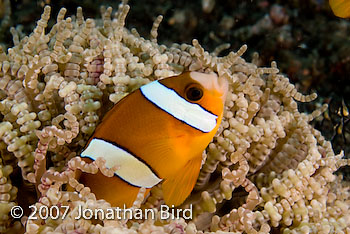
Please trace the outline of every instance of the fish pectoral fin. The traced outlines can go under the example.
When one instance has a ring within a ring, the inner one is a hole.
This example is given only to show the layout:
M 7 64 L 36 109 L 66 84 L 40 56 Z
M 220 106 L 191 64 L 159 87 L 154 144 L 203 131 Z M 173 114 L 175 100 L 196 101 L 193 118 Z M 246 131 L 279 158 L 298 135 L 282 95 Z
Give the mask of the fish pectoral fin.
M 170 206 L 171 205 L 177 206 L 183 203 L 185 199 L 189 196 L 195 184 L 198 177 L 202 159 L 201 156 L 193 159 L 188 162 L 182 169 L 175 173 L 173 177 L 165 179 L 162 185 L 164 199 L 166 204 Z

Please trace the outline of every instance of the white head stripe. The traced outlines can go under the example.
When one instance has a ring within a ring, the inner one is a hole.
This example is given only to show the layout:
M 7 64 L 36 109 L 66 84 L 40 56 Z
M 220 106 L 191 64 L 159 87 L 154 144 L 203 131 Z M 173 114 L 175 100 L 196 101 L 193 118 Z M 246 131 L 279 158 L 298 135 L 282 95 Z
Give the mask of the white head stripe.
M 106 167 L 110 168 L 116 165 L 120 166 L 115 172 L 115 174 L 132 185 L 140 187 L 150 188 L 159 183 L 162 179 L 158 178 L 150 169 L 149 167 L 139 160 L 134 156 L 128 152 L 104 140 L 93 138 L 86 149 L 81 153 L 81 157 L 87 157 L 95 160 L 99 157 L 103 157 L 106 161 Z
M 217 116 L 207 111 L 197 104 L 191 103 L 186 100 L 182 97 L 177 94 L 174 90 L 168 88 L 157 81 L 154 81 L 140 88 L 142 93 L 146 98 L 157 106 L 161 109 L 165 111 L 177 119 L 184 122 L 189 125 L 203 132 L 209 132 L 213 130 L 217 124 L 216 120 Z

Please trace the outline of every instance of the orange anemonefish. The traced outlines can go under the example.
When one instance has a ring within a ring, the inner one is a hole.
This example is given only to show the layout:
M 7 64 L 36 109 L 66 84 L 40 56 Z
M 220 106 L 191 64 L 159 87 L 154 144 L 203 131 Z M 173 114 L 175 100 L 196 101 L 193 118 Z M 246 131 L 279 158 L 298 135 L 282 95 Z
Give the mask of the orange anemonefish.
M 329 3 L 332 10 L 335 15 L 342 18 L 350 18 L 350 0 L 329 0 Z
M 149 83 L 124 98 L 109 111 L 98 126 L 81 155 L 85 161 L 90 162 L 100 157 L 104 158 L 108 168 L 118 165 L 113 177 L 106 177 L 100 171 L 96 174 L 82 173 L 79 178 L 80 182 L 91 188 L 97 198 L 106 200 L 113 206 L 130 207 L 136 198 L 140 187 L 145 187 L 148 193 L 152 187 L 161 182 L 165 202 L 169 205 L 180 205 L 188 197 L 194 186 L 200 170 L 203 152 L 215 134 L 221 122 L 228 85 L 226 79 L 213 74 L 207 74 L 195 72 L 187 72 L 177 76 L 171 77 Z

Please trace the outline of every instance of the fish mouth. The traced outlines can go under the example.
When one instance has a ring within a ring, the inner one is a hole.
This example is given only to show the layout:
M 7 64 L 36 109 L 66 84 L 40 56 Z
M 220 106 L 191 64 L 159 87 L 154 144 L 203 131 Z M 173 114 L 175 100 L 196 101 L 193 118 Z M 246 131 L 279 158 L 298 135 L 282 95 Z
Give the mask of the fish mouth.
M 222 96 L 223 101 L 225 101 L 228 90 L 228 82 L 226 78 L 222 76 L 220 77 L 218 77 L 217 80 L 218 85 L 220 92 L 221 90 Z

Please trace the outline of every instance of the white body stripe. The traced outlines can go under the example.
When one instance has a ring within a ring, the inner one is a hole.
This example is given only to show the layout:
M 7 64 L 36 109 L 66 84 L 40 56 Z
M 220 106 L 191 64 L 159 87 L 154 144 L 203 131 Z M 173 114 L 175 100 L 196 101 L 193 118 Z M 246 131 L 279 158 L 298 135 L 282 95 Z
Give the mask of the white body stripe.
M 132 185 L 140 187 L 150 188 L 159 183 L 162 179 L 158 178 L 151 170 L 148 166 L 134 156 L 128 152 L 112 144 L 101 139 L 93 138 L 88 146 L 81 154 L 82 157 L 87 157 L 95 160 L 99 157 L 103 157 L 106 161 L 106 167 L 110 168 L 116 165 L 120 166 L 115 172 L 115 174 Z
M 217 116 L 203 109 L 200 105 L 188 102 L 187 100 L 177 94 L 174 90 L 170 89 L 156 81 L 155 81 L 141 87 L 140 89 L 143 95 L 150 101 L 163 110 L 170 114 L 177 119 L 182 121 L 191 126 L 203 132 L 209 132 L 213 130 L 217 124 L 216 120 Z

